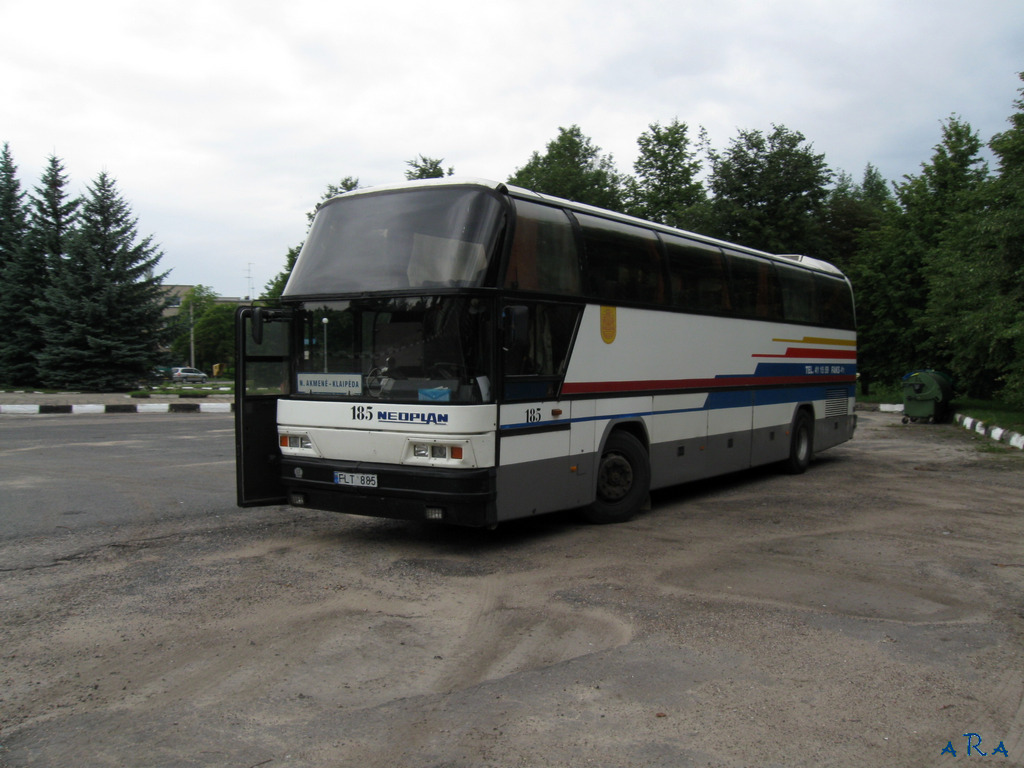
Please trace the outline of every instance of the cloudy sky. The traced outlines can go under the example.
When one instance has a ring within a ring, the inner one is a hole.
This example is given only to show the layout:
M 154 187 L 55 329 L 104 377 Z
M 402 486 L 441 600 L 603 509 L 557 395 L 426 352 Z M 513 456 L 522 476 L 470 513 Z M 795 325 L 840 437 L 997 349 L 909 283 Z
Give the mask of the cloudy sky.
M 0 143 L 9 142 L 23 188 L 31 191 L 51 153 L 63 160 L 76 195 L 103 170 L 114 177 L 137 217 L 140 234 L 155 236 L 171 283 L 205 284 L 226 297 L 257 293 L 283 266 L 286 250 L 304 239 L 307 216 L 328 184 L 353 175 L 365 186 L 402 180 L 408 160 L 420 155 L 442 159 L 460 175 L 504 180 L 566 127 L 576 123 L 625 172 L 632 172 L 637 137 L 655 122 L 681 121 L 708 129 L 712 145 L 723 150 L 740 129 L 768 130 L 773 123 L 802 132 L 833 168 L 859 177 L 870 162 L 892 181 L 917 172 L 940 139 L 941 121 L 955 113 L 975 127 L 984 142 L 1006 128 L 1024 69 L 1024 4 L 1018 0 L 629 0 L 360 0 L 0 0 Z

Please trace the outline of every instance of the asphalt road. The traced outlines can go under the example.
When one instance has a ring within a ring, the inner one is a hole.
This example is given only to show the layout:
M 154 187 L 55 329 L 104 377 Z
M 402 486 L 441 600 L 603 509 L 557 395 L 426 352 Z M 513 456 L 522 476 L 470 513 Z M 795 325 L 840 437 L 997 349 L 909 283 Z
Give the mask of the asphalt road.
M 3 416 L 0 422 L 0 540 L 131 523 L 149 523 L 180 517 L 202 517 L 235 510 L 233 418 L 230 414 L 106 415 Z

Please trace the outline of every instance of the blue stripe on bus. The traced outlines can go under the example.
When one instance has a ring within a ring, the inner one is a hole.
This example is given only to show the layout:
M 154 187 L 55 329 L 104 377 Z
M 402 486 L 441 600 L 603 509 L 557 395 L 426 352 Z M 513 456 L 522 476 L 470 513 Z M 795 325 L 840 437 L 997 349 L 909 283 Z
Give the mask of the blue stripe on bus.
M 621 419 L 653 417 L 743 407 L 751 407 L 823 400 L 841 391 L 843 397 L 855 397 L 855 385 L 837 384 L 813 385 L 797 388 L 770 389 L 753 391 L 747 390 L 740 390 L 732 392 L 712 392 L 707 395 L 704 405 L 700 407 L 631 412 L 526 423 L 501 425 L 500 430 L 510 430 Z

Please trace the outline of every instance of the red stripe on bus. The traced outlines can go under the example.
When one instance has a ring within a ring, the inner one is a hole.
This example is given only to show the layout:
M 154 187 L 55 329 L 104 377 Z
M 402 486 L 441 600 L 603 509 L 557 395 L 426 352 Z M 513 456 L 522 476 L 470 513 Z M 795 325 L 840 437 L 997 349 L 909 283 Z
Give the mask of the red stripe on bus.
M 753 354 L 752 357 L 759 358 L 795 358 L 818 359 L 832 358 L 843 359 L 856 359 L 856 351 L 845 351 L 826 349 L 798 348 L 787 348 L 786 354 Z

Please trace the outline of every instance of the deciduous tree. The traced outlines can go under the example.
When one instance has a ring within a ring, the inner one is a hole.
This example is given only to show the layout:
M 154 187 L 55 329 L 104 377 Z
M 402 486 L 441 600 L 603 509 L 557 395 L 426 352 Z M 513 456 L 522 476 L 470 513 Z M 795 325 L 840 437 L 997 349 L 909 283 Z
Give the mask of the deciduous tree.
M 822 154 L 815 153 L 803 134 L 775 124 L 769 134 L 756 130 L 741 131 L 724 153 L 711 151 L 711 175 L 709 186 L 713 193 L 711 225 L 717 230 L 712 233 L 731 241 L 776 253 L 815 253 L 821 250 L 823 209 L 833 175 Z
M 935 147 L 931 162 L 922 165 L 921 175 L 907 176 L 895 189 L 899 205 L 888 211 L 880 227 L 864 239 L 863 246 L 850 270 L 858 298 L 859 362 L 863 377 L 895 383 L 903 374 L 918 368 L 945 368 L 948 364 L 948 343 L 937 325 L 925 316 L 930 291 L 936 288 L 940 270 L 945 280 L 960 281 L 965 276 L 942 270 L 936 262 L 936 250 L 948 236 L 987 173 L 979 153 L 981 144 L 971 126 L 953 116 L 942 127 L 942 141 Z
M 211 372 L 216 362 L 230 367 L 234 365 L 235 359 L 234 317 L 235 305 L 217 303 L 208 309 L 196 323 L 195 329 L 195 338 L 197 361 L 204 371 Z
M 935 336 L 941 361 L 953 374 L 961 390 L 982 398 L 996 394 L 1024 406 L 1024 206 L 1024 88 L 1015 104 L 1018 110 L 1010 119 L 1012 128 L 993 137 L 988 144 L 998 161 L 998 174 L 989 177 L 979 155 L 980 143 L 966 125 L 952 119 L 947 125 L 945 146 L 927 177 L 933 198 L 946 201 L 947 219 L 939 240 L 928 250 L 926 279 L 928 290 L 926 317 L 928 328 Z M 932 222 L 942 223 L 943 212 L 927 208 Z
M 671 226 L 692 228 L 693 208 L 706 200 L 706 192 L 700 178 L 702 163 L 699 156 L 701 147 L 706 147 L 707 138 L 704 130 L 700 129 L 698 145 L 694 145 L 690 137 L 688 124 L 675 119 L 665 127 L 655 122 L 638 139 L 639 154 L 634 164 L 635 176 L 626 182 L 626 193 L 629 214 Z
M 419 154 L 418 158 L 407 161 L 406 164 L 409 168 L 405 173 L 406 180 L 415 180 L 435 178 L 441 178 L 445 176 L 452 176 L 454 173 L 454 167 L 449 167 L 446 172 L 443 166 L 443 158 L 430 158 Z
M 205 314 L 216 304 L 217 294 L 212 288 L 202 285 L 197 285 L 192 287 L 183 295 L 176 314 L 168 325 L 168 334 L 170 338 L 170 353 L 175 365 L 192 365 L 192 348 L 195 328 Z M 195 364 L 201 368 L 207 362 L 197 344 Z
M 535 151 L 527 163 L 516 171 L 509 179 L 510 183 L 542 193 L 613 210 L 623 210 L 623 178 L 616 170 L 611 155 L 602 155 L 600 148 L 594 145 L 589 137 L 585 136 L 576 124 L 567 128 L 560 128 L 558 136 L 548 144 L 544 154 Z
M 829 191 L 824 208 L 822 227 L 823 241 L 822 250 L 811 255 L 829 261 L 844 270 L 849 269 L 855 260 L 864 239 L 880 227 L 887 213 L 895 209 L 895 199 L 885 180 L 873 165 L 869 164 L 865 169 L 862 182 L 858 185 L 847 173 L 838 174 L 835 186 Z

